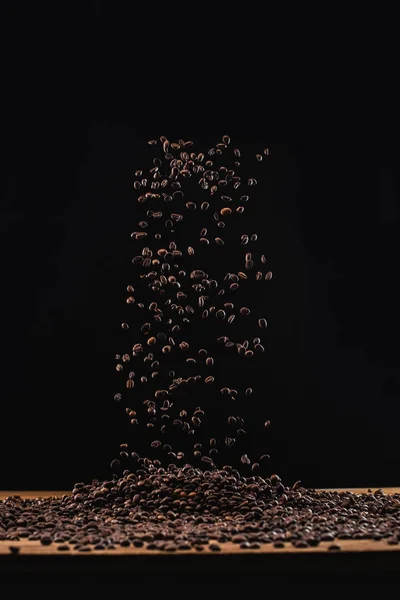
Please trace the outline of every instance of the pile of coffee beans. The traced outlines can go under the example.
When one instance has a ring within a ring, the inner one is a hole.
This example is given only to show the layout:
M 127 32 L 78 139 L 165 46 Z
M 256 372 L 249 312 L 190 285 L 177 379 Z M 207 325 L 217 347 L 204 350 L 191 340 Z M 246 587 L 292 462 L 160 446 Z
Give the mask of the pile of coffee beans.
M 260 313 L 246 287 L 251 281 L 268 286 L 272 278 L 265 252 L 258 249 L 259 235 L 250 226 L 257 221 L 257 212 L 245 219 L 270 150 L 266 149 L 246 158 L 225 134 L 213 147 L 203 152 L 191 141 L 170 141 L 164 136 L 148 142 L 153 155 L 148 169 L 137 169 L 133 185 L 138 218 L 131 236 L 134 246 L 132 281 L 126 286 L 125 317 L 121 324 L 121 348 L 115 357 L 117 374 L 123 378 L 113 397 L 132 425 L 132 439 L 121 442 L 118 457 L 112 460 L 110 480 L 76 483 L 72 493 L 59 498 L 29 500 L 14 496 L 0 503 L 0 540 L 10 541 L 10 552 L 18 554 L 18 540 L 40 541 L 42 545 L 56 544 L 59 551 L 74 549 L 86 552 L 133 546 L 150 550 L 219 552 L 229 542 L 244 550 L 262 550 L 264 544 L 305 548 L 329 541 L 329 550 L 338 550 L 342 539 L 384 539 L 390 544 L 400 543 L 400 494 L 388 496 L 380 490 L 363 494 L 305 489 L 299 481 L 288 488 L 276 474 L 268 474 L 268 448 L 255 456 L 245 445 L 249 432 L 244 412 L 250 403 L 265 434 L 270 426 L 269 414 L 263 414 L 265 403 L 255 403 L 262 394 L 249 379 L 248 365 L 261 361 L 265 348 L 266 315 Z
M 267 478 L 256 476 L 245 477 L 230 466 L 205 470 L 187 465 L 180 467 L 172 464 L 166 468 L 159 466 L 159 462 L 139 458 L 136 472 L 125 471 L 122 476 L 101 482 L 94 480 L 91 484 L 77 483 L 71 494 L 62 497 L 39 500 L 25 500 L 18 497 L 11 497 L 0 503 L 0 540 L 10 540 L 10 552 L 15 552 L 15 541 L 35 540 L 44 545 L 54 543 L 59 551 L 77 550 L 83 552 L 114 549 L 118 546 L 170 552 L 180 551 L 219 552 L 229 542 L 244 550 L 262 550 L 268 543 L 280 548 L 288 545 L 297 548 L 316 547 L 322 542 L 329 542 L 328 550 L 340 550 L 340 539 L 365 539 L 384 540 L 389 544 L 398 544 L 400 540 L 400 494 L 389 496 L 379 490 L 374 493 L 358 494 L 331 491 L 321 492 L 304 488 L 298 482 L 287 488 L 275 473 Z

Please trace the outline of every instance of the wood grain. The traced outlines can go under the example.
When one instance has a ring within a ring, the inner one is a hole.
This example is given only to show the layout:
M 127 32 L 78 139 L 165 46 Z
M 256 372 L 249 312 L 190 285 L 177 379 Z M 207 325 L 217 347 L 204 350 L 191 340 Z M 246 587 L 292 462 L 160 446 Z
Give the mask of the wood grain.
M 25 490 L 21 491 L 0 491 L 0 501 L 10 496 L 19 496 L 22 498 L 37 498 L 60 497 L 64 495 L 68 495 L 72 492 L 68 491 L 29 491 Z M 392 495 L 396 493 L 400 493 L 400 487 L 389 487 L 379 488 L 373 487 L 375 488 L 353 488 L 348 489 L 344 488 L 332 488 L 316 491 L 338 491 L 342 492 L 349 491 L 357 494 L 368 493 L 369 489 L 373 492 L 380 488 L 384 493 Z
M 86 557 L 91 554 L 96 556 L 107 555 L 117 556 L 120 555 L 146 555 L 150 556 L 157 555 L 164 555 L 167 553 L 159 550 L 146 550 L 145 548 L 125 547 L 116 546 L 114 550 L 95 551 L 82 553 L 72 548 L 67 551 L 60 552 L 56 549 L 59 544 L 52 544 L 48 546 L 43 546 L 37 541 L 25 541 L 0 541 L 0 555 L 10 554 L 9 547 L 11 546 L 20 548 L 20 554 L 31 555 L 74 555 Z M 271 544 L 261 544 L 259 549 L 241 549 L 238 544 L 228 543 L 218 544 L 221 548 L 220 554 L 230 555 L 235 554 L 296 554 L 300 553 L 305 554 L 320 554 L 325 553 L 334 554 L 328 549 L 332 542 L 321 542 L 318 547 L 310 548 L 295 548 L 291 544 L 287 544 L 284 548 L 276 548 Z M 363 540 L 339 540 L 335 543 L 340 545 L 340 552 L 356 552 L 360 553 L 367 552 L 400 552 L 400 545 L 395 546 L 389 545 L 383 541 Z M 199 557 L 199 553 L 194 550 L 177 550 L 173 555 L 186 555 L 193 554 Z M 205 547 L 201 555 L 211 554 L 215 556 L 216 554 Z M 211 541 L 218 543 L 215 539 Z

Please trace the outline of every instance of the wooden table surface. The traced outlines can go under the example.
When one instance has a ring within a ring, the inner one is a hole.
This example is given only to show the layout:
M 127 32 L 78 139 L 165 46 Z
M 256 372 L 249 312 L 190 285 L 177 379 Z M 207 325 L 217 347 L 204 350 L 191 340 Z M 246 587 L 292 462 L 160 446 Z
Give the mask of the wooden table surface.
M 94 551 L 87 553 L 82 553 L 72 548 L 65 552 L 57 551 L 57 543 L 45 547 L 39 542 L 24 539 L 20 541 L 0 541 L 0 573 L 22 572 L 26 573 L 49 569 L 64 572 L 74 571 L 89 568 L 98 573 L 99 569 L 109 569 L 113 572 L 125 573 L 155 571 L 172 573 L 188 570 L 192 572 L 232 571 L 262 573 L 282 571 L 301 573 L 322 568 L 331 573 L 355 572 L 364 573 L 368 570 L 372 573 L 376 567 L 381 574 L 384 570 L 400 575 L 400 545 L 389 545 L 385 541 L 363 540 L 339 540 L 335 543 L 341 546 L 341 551 L 328 551 L 331 542 L 321 542 L 318 547 L 296 548 L 287 543 L 284 548 L 276 548 L 271 544 L 264 544 L 258 549 L 250 550 L 240 549 L 237 544 L 229 543 L 220 544 L 221 553 L 211 552 L 206 546 L 202 553 L 191 550 L 170 553 L 142 548 L 116 546 L 114 550 Z M 0 501 L 10 496 L 16 495 L 27 498 L 59 497 L 70 492 L 56 491 L 0 491 Z M 400 488 L 381 488 L 387 494 L 400 493 Z M 20 547 L 18 555 L 12 555 L 9 549 L 10 545 Z M 348 490 L 357 493 L 367 493 L 368 489 L 355 488 Z M 374 491 L 378 488 L 369 488 Z

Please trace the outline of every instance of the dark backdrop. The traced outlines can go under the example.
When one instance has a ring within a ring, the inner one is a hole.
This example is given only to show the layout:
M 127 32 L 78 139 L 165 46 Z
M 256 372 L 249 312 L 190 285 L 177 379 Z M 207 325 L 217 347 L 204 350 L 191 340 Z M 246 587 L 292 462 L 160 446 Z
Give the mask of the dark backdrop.
M 265 399 L 273 424 L 270 431 L 271 469 L 290 483 L 300 478 L 306 485 L 318 487 L 395 485 L 399 483 L 400 447 L 398 443 L 400 390 L 398 306 L 399 153 L 394 126 L 387 113 L 328 94 L 309 104 L 300 101 L 306 83 L 294 79 L 283 99 L 271 108 L 265 97 L 274 95 L 262 70 L 260 87 L 251 85 L 252 75 L 247 69 L 240 81 L 228 77 L 212 85 L 201 68 L 189 85 L 187 74 L 172 52 L 157 65 L 145 49 L 142 38 L 131 46 L 128 54 L 111 49 L 130 37 L 123 17 L 101 9 L 100 3 L 92 2 L 82 14 L 63 14 L 63 24 L 44 37 L 44 46 L 36 35 L 20 38 L 18 69 L 11 66 L 7 78 L 3 141 L 7 152 L 0 226 L 2 250 L 2 314 L 1 489 L 69 489 L 75 481 L 109 476 L 109 464 L 125 434 L 125 417 L 112 399 L 117 379 L 114 368 L 125 287 L 130 278 L 132 251 L 128 234 L 135 219 L 131 189 L 134 170 L 139 167 L 147 139 L 164 134 L 171 138 L 190 138 L 210 144 L 227 132 L 239 146 L 272 148 L 267 177 L 268 193 L 255 229 L 264 236 L 274 277 L 268 290 L 268 349 L 264 372 L 257 374 L 266 387 Z

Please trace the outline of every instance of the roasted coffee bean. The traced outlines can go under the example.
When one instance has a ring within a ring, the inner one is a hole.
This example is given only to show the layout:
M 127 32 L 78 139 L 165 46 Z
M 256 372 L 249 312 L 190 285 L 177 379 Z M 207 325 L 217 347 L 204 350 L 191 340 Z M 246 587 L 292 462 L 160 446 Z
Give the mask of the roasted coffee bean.
M 231 214 L 232 214 L 232 209 L 228 207 L 225 207 L 220 210 L 220 214 L 223 216 L 227 216 Z
M 332 544 L 328 546 L 328 551 L 339 551 L 341 550 L 341 546 L 337 544 Z

